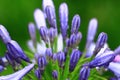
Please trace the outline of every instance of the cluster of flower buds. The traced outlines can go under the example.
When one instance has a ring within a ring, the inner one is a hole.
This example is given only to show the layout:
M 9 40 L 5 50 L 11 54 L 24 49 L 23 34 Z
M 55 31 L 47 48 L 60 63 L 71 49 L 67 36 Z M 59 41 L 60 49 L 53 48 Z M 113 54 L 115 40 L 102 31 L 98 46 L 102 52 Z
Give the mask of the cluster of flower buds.
M 108 46 L 107 45 L 107 34 L 103 32 L 100 33 L 96 42 L 95 44 L 94 39 L 96 33 L 97 27 L 97 23 L 98 25 L 97 19 L 94 18 L 90 20 L 88 28 L 87 40 L 86 45 L 85 52 L 81 52 L 78 50 L 79 46 L 78 46 L 82 38 L 82 36 L 81 32 L 79 32 L 80 25 L 81 19 L 80 21 L 80 16 L 77 14 L 73 17 L 71 27 L 70 34 L 67 34 L 69 25 L 68 24 L 68 7 L 66 3 L 62 3 L 59 8 L 60 30 L 61 31 L 60 33 L 56 30 L 59 30 L 59 28 L 57 26 L 56 19 L 55 8 L 53 3 L 52 0 L 47 0 L 49 1 L 43 0 L 43 11 L 39 9 L 36 9 L 34 13 L 34 17 L 38 31 L 40 32 L 40 36 L 41 38 L 40 42 L 33 40 L 36 40 L 34 28 L 31 27 L 31 29 L 29 28 L 30 35 L 32 42 L 28 43 L 29 46 L 31 50 L 35 53 L 35 57 L 37 61 L 38 65 L 38 69 L 35 72 L 36 75 L 39 79 L 42 75 L 42 71 L 44 71 L 46 66 L 47 66 L 52 59 L 53 63 L 53 64 L 57 61 L 59 68 L 61 68 L 64 70 L 65 66 L 66 67 L 65 63 L 67 60 L 67 56 L 69 56 L 69 73 L 74 72 L 75 67 L 76 67 L 78 62 L 79 62 L 81 55 L 83 60 L 84 59 L 90 57 L 91 57 L 91 61 L 84 65 L 83 66 L 80 71 L 79 80 L 87 80 L 91 71 L 89 70 L 97 67 L 101 67 L 108 68 L 109 64 L 113 61 L 117 54 L 118 54 L 119 50 L 117 52 L 110 50 Z M 54 69 L 54 70 L 52 73 L 53 78 L 56 80 L 57 80 L 58 76 L 58 71 Z M 46 20 L 49 22 L 48 26 L 46 26 Z M 62 38 L 58 35 L 62 35 Z M 36 47 L 33 45 L 36 44 Z M 65 78 L 68 79 L 70 78 Z M 31 47 L 30 45 L 31 43 Z M 39 73 L 39 77 L 38 75 Z M 35 25 L 34 26 L 35 28 Z M 31 30 L 32 29 L 34 30 Z M 35 50 L 37 51 L 34 51 Z
M 35 23 L 37 24 L 31 23 L 29 23 L 28 28 L 31 40 L 28 41 L 28 46 L 30 49 L 34 54 L 27 54 L 32 56 L 31 60 L 27 57 L 22 49 L 16 41 L 12 40 L 7 31 L 1 24 L 0 27 L 0 37 L 5 44 L 7 49 L 5 56 L 6 59 L 13 67 L 19 64 L 22 64 L 21 60 L 23 60 L 30 63 L 32 61 L 33 64 L 31 64 L 19 71 L 13 74 L 6 76 L 4 76 L 0 77 L 0 80 L 4 79 L 9 80 L 20 80 L 26 74 L 34 67 L 34 75 L 35 73 L 37 79 L 39 80 L 43 80 L 49 78 L 48 80 L 77 80 L 88 80 L 89 77 L 92 70 L 90 69 L 101 68 L 108 68 L 113 71 L 116 75 L 118 77 L 120 77 L 120 72 L 118 72 L 120 68 L 116 67 L 114 61 L 116 60 L 120 62 L 120 59 L 116 59 L 116 58 L 120 53 L 120 46 L 113 51 L 109 49 L 108 45 L 107 44 L 107 40 L 108 38 L 106 33 L 102 32 L 100 33 L 96 42 L 95 44 L 94 39 L 96 33 L 97 27 L 97 19 L 94 18 L 90 20 L 88 28 L 87 40 L 86 44 L 85 51 L 81 52 L 79 49 L 79 44 L 82 38 L 82 34 L 79 30 L 80 26 L 80 21 L 81 23 L 80 17 L 78 14 L 74 15 L 74 16 L 71 22 L 71 29 L 69 33 L 68 30 L 68 26 L 69 28 L 68 19 L 68 7 L 66 3 L 62 3 L 59 7 L 59 8 L 60 30 L 57 25 L 56 15 L 55 10 L 54 4 L 53 4 L 52 0 L 43 0 L 43 11 L 39 9 L 34 10 L 34 15 Z M 0 73 L 4 68 L 4 62 L 5 62 L 1 57 L 0 59 Z M 40 35 L 40 39 L 38 42 L 37 39 L 36 34 L 36 30 L 38 30 Z M 48 23 L 47 25 L 46 23 L 46 19 Z M 57 31 L 59 30 L 62 32 Z M 77 77 L 74 79 L 72 78 Z M 80 72 L 77 71 L 81 70 L 80 71 Z M 15 76 L 19 75 L 18 76 L 18 77 Z M 35 68 L 34 66 L 35 63 Z M 82 67 L 80 66 L 83 65 Z

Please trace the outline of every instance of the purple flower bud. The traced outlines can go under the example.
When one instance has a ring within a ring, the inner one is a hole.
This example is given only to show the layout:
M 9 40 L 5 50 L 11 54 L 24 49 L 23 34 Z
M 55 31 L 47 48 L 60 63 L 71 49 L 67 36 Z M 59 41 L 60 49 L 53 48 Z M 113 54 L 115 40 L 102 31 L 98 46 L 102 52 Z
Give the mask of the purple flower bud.
M 51 48 L 47 48 L 45 53 L 48 58 L 52 58 L 53 52 L 52 54 L 52 49 Z
M 63 67 L 64 66 L 65 56 L 64 52 L 58 52 L 57 55 L 58 62 L 60 67 Z
M 66 3 L 62 3 L 59 8 L 59 12 L 60 24 L 61 32 L 64 40 L 65 40 L 67 36 L 68 22 L 68 7 Z
M 80 73 L 79 80 L 88 80 L 88 79 L 90 72 L 90 68 L 86 65 L 82 67 L 80 71 Z
M 4 26 L 2 25 L 0 25 L 0 37 L 5 44 L 9 42 L 11 39 L 11 37 L 10 37 L 8 32 Z
M 98 24 L 97 19 L 94 18 L 90 20 L 88 28 L 87 41 L 86 48 L 89 48 L 90 45 L 93 41 L 97 30 L 97 26 Z
M 46 42 L 48 42 L 48 29 L 45 27 L 41 27 L 39 31 L 40 33 L 40 35 L 43 41 L 44 40 Z
M 72 72 L 77 64 L 78 60 L 79 62 L 80 57 L 82 54 L 79 50 L 75 49 L 74 48 L 71 54 L 70 58 L 69 71 Z
M 74 48 L 79 44 L 82 37 L 82 34 L 80 32 L 76 34 L 73 34 L 71 35 L 69 40 L 71 41 L 68 41 L 68 45 L 69 43 L 71 47 Z
M 58 80 L 58 73 L 55 69 L 52 73 L 52 75 L 53 79 Z
M 4 68 L 1 64 L 0 66 L 0 71 L 1 73 L 4 69 Z
M 67 38 L 66 41 L 66 46 L 69 47 L 71 46 L 70 39 Z
M 57 36 L 57 30 L 51 27 L 49 30 L 49 36 L 50 42 L 53 42 L 55 37 Z
M 45 12 L 49 23 L 50 25 L 50 27 L 56 28 L 57 27 L 56 22 L 56 17 L 54 8 L 50 6 L 46 6 Z
M 42 78 L 41 77 L 41 74 L 39 69 L 37 69 L 36 71 L 35 69 L 35 74 L 38 79 Z
M 79 15 L 75 15 L 73 18 L 72 22 L 71 33 L 75 33 L 75 35 L 78 31 L 80 26 L 80 16 Z
M 97 54 L 107 41 L 107 34 L 103 32 L 99 34 L 96 44 L 94 52 L 95 56 Z
M 47 63 L 45 56 L 39 56 L 38 59 L 38 65 L 40 70 L 44 70 Z
M 91 68 L 104 66 L 108 66 L 110 62 L 112 62 L 114 59 L 116 55 L 115 53 L 111 51 L 108 51 L 106 52 L 101 55 L 97 57 L 89 63 L 89 67 Z
M 57 54 L 55 52 L 52 57 L 53 61 L 56 61 L 57 59 Z
M 16 59 L 20 59 L 18 58 L 22 59 L 27 62 L 30 62 L 29 58 L 26 56 L 22 49 L 16 41 L 12 40 L 8 42 L 7 45 L 7 49 L 11 56 Z
M 54 8 L 55 11 L 53 0 L 43 0 L 42 5 L 45 16 L 46 18 L 45 10 L 47 6 L 52 6 L 50 7 Z
M 13 66 L 17 65 L 16 64 L 15 60 L 14 59 L 10 54 L 11 53 L 6 52 L 6 55 L 5 56 L 7 60 L 9 63 L 10 64 Z
M 76 40 L 77 38 L 76 42 L 77 46 L 79 44 L 82 38 L 82 36 L 81 32 L 78 32 L 76 35 Z
M 34 24 L 33 23 L 29 23 L 28 28 L 31 39 L 33 42 L 34 47 L 36 44 L 36 29 Z

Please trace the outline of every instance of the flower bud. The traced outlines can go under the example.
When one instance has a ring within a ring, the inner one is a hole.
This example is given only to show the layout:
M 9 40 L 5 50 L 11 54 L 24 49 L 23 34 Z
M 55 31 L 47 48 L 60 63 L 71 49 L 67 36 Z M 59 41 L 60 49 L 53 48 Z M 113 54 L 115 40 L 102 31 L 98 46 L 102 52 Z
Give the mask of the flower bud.
M 61 32 L 64 40 L 65 40 L 67 36 L 68 22 L 68 7 L 66 3 L 62 3 L 59 8 L 59 12 L 60 24 Z
M 43 0 L 42 5 L 45 16 L 46 18 L 45 10 L 47 6 L 52 6 L 50 7 L 54 8 L 55 11 L 53 0 Z
M 116 55 L 117 54 L 113 54 L 115 53 L 111 51 L 108 51 L 106 52 L 92 60 L 89 64 L 90 69 L 91 68 L 104 66 L 108 66 L 110 62 L 112 62 L 114 59 Z
M 39 31 L 40 33 L 40 35 L 43 41 L 44 40 L 46 42 L 48 42 L 48 29 L 45 27 L 41 27 Z
M 72 34 L 70 37 L 69 42 L 68 40 L 68 45 L 69 45 L 73 48 L 77 47 L 78 43 L 79 44 L 82 37 L 82 34 L 80 32 L 76 34 Z
M 34 24 L 33 23 L 29 23 L 28 28 L 31 39 L 33 42 L 34 48 L 36 45 L 36 29 Z
M 82 67 L 80 71 L 80 73 L 79 80 L 88 80 L 88 78 L 90 74 L 90 68 L 86 65 Z
M 51 48 L 47 48 L 45 53 L 48 58 L 52 58 L 53 55 L 52 50 Z
M 50 41 L 51 43 L 55 40 L 54 39 L 57 35 L 57 30 L 51 27 L 49 30 L 49 35 L 48 33 Z
M 52 75 L 53 79 L 58 80 L 58 73 L 55 69 L 52 73 Z
M 2 25 L 0 25 L 0 37 L 5 44 L 9 42 L 11 39 L 11 38 L 8 32 L 4 26 Z
M 96 44 L 94 52 L 95 55 L 98 53 L 107 41 L 107 34 L 103 32 L 99 34 Z
M 41 26 L 45 26 L 46 28 L 46 24 L 44 14 L 40 9 L 36 9 L 34 12 L 34 18 L 38 29 L 40 29 Z
M 27 62 L 30 62 L 29 58 L 26 56 L 22 49 L 16 41 L 12 40 L 8 42 L 7 45 L 7 49 L 9 53 L 13 58 L 17 59 L 21 58 L 19 59 L 22 59 Z
M 57 27 L 56 22 L 56 17 L 55 13 L 54 8 L 50 6 L 46 6 L 45 12 L 47 17 L 48 22 L 50 25 L 50 27 L 56 28 Z
M 98 23 L 96 18 L 94 18 L 90 20 L 88 27 L 87 39 L 86 48 L 90 48 L 89 47 L 91 44 L 91 42 L 92 44 L 97 30 L 97 27 Z
M 39 56 L 38 59 L 38 63 L 39 69 L 43 71 L 44 70 L 47 63 L 45 56 Z
M 72 54 L 71 52 L 70 58 L 69 71 L 72 72 L 77 64 L 78 60 L 79 62 L 80 57 L 82 54 L 79 50 L 75 49 L 73 49 Z
M 80 26 L 80 16 L 79 15 L 75 15 L 73 18 L 72 22 L 71 33 L 75 33 L 75 35 L 78 31 Z
M 58 62 L 60 67 L 63 67 L 64 65 L 65 60 L 65 56 L 64 52 L 58 52 L 57 55 Z
M 58 54 L 54 53 L 52 58 L 54 62 L 55 61 L 57 60 L 57 55 Z
M 35 74 L 38 79 L 42 78 L 41 77 L 41 74 L 39 69 L 37 69 L 36 71 L 35 69 Z

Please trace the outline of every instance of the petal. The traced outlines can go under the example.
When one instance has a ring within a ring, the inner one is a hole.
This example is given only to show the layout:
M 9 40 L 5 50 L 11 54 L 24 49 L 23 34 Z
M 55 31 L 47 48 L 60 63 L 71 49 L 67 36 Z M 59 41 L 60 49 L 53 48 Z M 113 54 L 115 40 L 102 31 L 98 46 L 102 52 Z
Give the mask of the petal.
M 34 66 L 34 64 L 31 64 L 27 66 L 21 70 L 18 71 L 12 74 L 4 76 L 0 76 L 0 80 L 19 80 L 20 79 L 28 73 Z
M 50 7 L 54 8 L 54 5 L 52 0 L 43 0 L 42 4 L 44 13 L 47 6 L 52 6 Z
M 116 63 L 112 62 L 110 63 L 108 68 L 113 71 L 116 76 L 119 77 L 120 77 L 120 63 Z
M 37 53 L 41 55 L 45 55 L 46 47 L 45 43 L 43 42 L 45 41 L 41 41 L 41 43 L 38 43 L 37 46 Z
M 63 49 L 63 38 L 61 34 L 58 35 L 57 48 L 57 52 L 64 50 Z
M 31 40 L 27 41 L 27 45 L 30 50 L 34 53 L 35 53 L 35 48 L 33 44 L 33 42 L 34 41 Z
M 90 57 L 94 54 L 93 53 L 95 47 L 95 43 L 91 43 L 87 51 L 86 56 L 86 57 Z
M 41 26 L 45 26 L 46 28 L 46 24 L 44 14 L 40 9 L 36 9 L 34 12 L 34 18 L 38 29 L 40 29 Z

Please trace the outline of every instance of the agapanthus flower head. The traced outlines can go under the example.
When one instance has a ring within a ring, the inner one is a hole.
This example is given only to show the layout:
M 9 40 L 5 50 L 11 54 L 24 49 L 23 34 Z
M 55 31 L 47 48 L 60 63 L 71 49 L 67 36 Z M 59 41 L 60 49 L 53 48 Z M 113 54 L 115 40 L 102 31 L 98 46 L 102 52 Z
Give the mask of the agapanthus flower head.
M 108 76 L 101 75 L 105 70 L 107 67 L 108 71 L 112 70 L 110 71 L 114 72 L 115 76 L 119 79 L 120 75 L 120 67 L 119 69 L 120 64 L 117 60 L 115 64 L 115 59 L 120 53 L 120 46 L 114 50 L 114 51 L 110 49 L 107 43 L 107 34 L 103 32 L 99 34 L 98 38 L 95 44 L 94 39 L 97 29 L 98 23 L 96 18 L 92 18 L 89 23 L 88 27 L 87 39 L 84 51 L 81 51 L 79 46 L 81 46 L 79 44 L 82 38 L 82 34 L 79 30 L 81 21 L 79 14 L 74 15 L 74 16 L 71 22 L 71 28 L 69 28 L 68 20 L 68 16 L 69 12 L 68 11 L 68 7 L 66 3 L 62 3 L 59 7 L 59 21 L 60 27 L 57 26 L 57 19 L 55 11 L 55 7 L 52 0 L 43 0 L 43 5 L 42 3 L 43 10 L 37 9 L 34 12 L 34 14 L 35 24 L 31 22 L 28 26 L 28 30 L 31 38 L 27 43 L 29 48 L 31 52 L 27 51 L 23 51 L 23 50 L 18 43 L 14 40 L 12 40 L 4 26 L 0 25 L 0 39 L 2 39 L 5 44 L 7 49 L 5 55 L 4 60 L 0 58 L 0 72 L 4 70 L 3 69 L 7 70 L 9 68 L 6 66 L 10 65 L 15 72 L 12 74 L 4 76 L 0 76 L 0 80 L 30 80 L 37 80 L 35 79 L 42 80 L 86 80 L 95 78 L 97 80 L 103 80 L 101 79 L 107 80 Z M 40 34 L 40 41 L 39 38 L 36 37 L 36 30 L 38 30 Z M 34 67 L 34 70 L 31 69 Z M 27 72 L 32 71 L 29 73 Z M 48 24 L 45 23 L 47 22 Z M 27 57 L 29 56 L 30 58 Z M 22 77 L 25 76 L 24 78 Z

